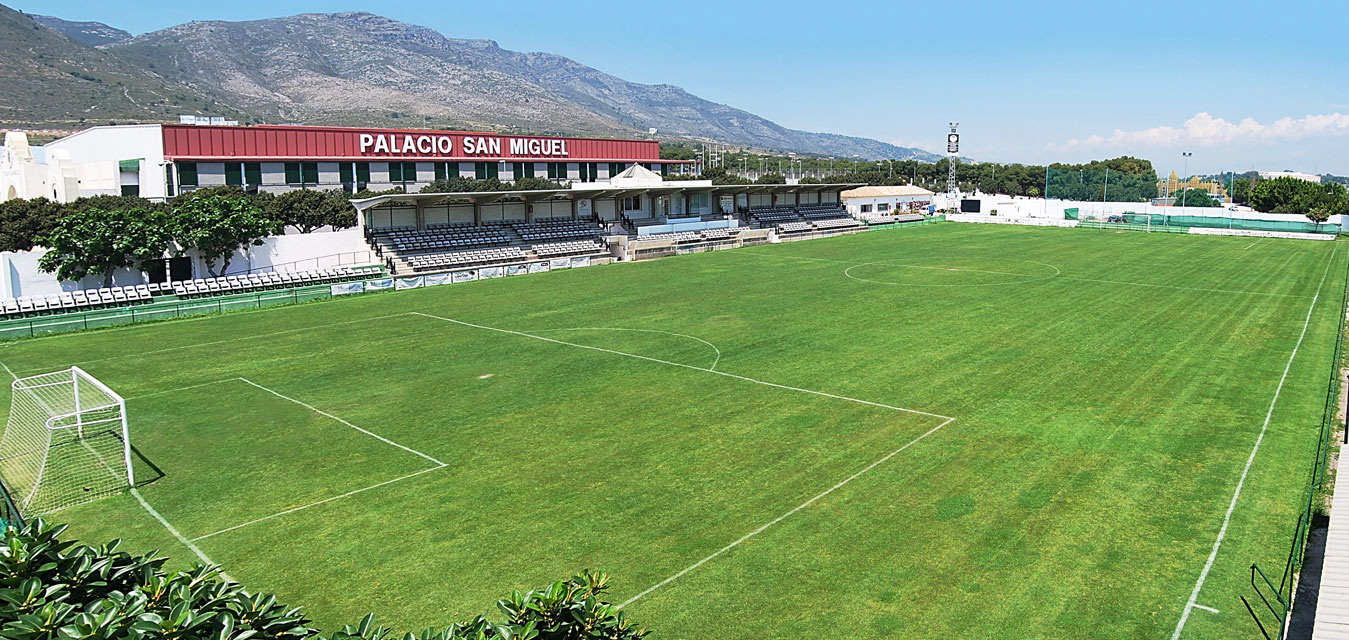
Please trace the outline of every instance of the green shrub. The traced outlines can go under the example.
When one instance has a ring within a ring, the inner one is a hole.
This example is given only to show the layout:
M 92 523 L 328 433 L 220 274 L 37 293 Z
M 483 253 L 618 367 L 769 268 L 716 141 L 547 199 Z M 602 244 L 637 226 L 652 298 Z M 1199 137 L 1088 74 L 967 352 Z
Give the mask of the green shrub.
M 324 638 L 298 608 L 281 605 L 273 595 L 248 593 L 241 585 L 222 579 L 219 567 L 199 565 L 188 571 L 167 573 L 162 569 L 166 559 L 152 554 L 139 556 L 120 550 L 120 540 L 93 548 L 62 538 L 66 526 L 51 525 L 38 518 L 22 527 L 6 526 L 0 546 L 0 638 L 7 640 L 304 640 L 393 640 L 394 631 L 376 624 L 373 614 Z M 530 640 L 641 640 L 648 632 L 632 628 L 625 615 L 599 598 L 608 587 L 604 573 L 585 572 L 539 591 L 517 592 L 497 603 L 506 620 L 494 623 L 482 615 L 444 628 L 396 636 L 402 640 Z

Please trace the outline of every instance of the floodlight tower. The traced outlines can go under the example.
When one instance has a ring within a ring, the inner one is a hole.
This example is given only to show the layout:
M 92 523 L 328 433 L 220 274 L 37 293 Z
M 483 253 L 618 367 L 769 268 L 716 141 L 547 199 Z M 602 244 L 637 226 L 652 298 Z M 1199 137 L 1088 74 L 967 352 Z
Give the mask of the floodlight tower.
M 956 168 L 958 156 L 959 140 L 959 135 L 957 131 L 958 126 L 958 122 L 950 122 L 950 128 L 947 141 L 948 169 L 948 193 L 954 203 L 958 195 L 958 188 Z

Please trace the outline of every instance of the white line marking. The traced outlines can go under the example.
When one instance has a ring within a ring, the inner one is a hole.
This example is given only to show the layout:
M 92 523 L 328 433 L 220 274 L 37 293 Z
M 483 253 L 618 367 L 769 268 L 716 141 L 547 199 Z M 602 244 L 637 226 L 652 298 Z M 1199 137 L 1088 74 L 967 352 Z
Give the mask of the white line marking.
M 163 390 L 125 398 L 123 399 L 127 401 L 136 400 L 153 397 L 166 394 L 175 393 L 228 382 L 233 382 L 240 379 L 235 377 L 185 386 L 179 388 Z
M 763 381 L 730 373 L 614 350 L 568 342 L 522 332 L 476 324 L 420 312 L 411 312 L 418 315 L 464 326 L 525 337 L 548 342 L 634 358 L 642 360 L 710 373 L 766 386 L 816 395 L 902 412 L 943 419 L 940 424 L 807 501 L 677 573 L 659 582 L 621 604 L 621 608 L 676 580 L 814 503 L 902 452 L 913 445 L 951 423 L 955 418 L 932 413 L 889 405 L 823 392 Z
M 663 334 L 691 339 L 702 343 L 712 348 L 716 355 L 713 363 L 708 370 L 715 369 L 722 355 L 720 349 L 712 343 L 703 339 L 690 335 L 660 330 L 608 327 L 574 327 L 572 328 L 540 329 L 532 330 L 536 333 L 571 331 L 625 331 Z
M 1327 277 L 1338 247 L 1334 247 L 1324 272 L 1308 310 L 1300 336 L 1289 358 L 1275 391 L 1261 429 L 1243 469 L 1227 510 L 1222 525 L 1213 545 L 1211 552 L 1186 604 L 1171 639 L 1177 640 L 1181 634 L 1192 609 L 1197 606 L 1196 601 L 1206 579 L 1215 561 L 1246 479 L 1266 433 L 1282 388 L 1307 331 L 1322 287 Z
M 191 541 L 187 539 L 143 498 L 137 489 L 133 488 L 129 491 L 147 512 L 157 520 L 181 543 L 189 549 L 206 564 L 219 566 L 213 561 L 196 545 Z M 226 582 L 235 582 L 222 569 L 220 575 Z
M 266 516 L 235 525 L 193 538 L 192 542 L 198 541 L 265 521 L 342 499 L 367 491 L 395 483 L 441 469 L 448 465 L 442 464 L 429 468 L 342 494 L 288 509 Z
M 1267 239 L 1268 238 L 1261 238 L 1253 242 L 1242 249 L 1249 249 L 1253 247 L 1263 241 Z
M 252 340 L 299 332 L 322 329 L 356 323 L 383 320 L 407 315 L 411 312 L 393 314 L 336 322 L 320 325 L 284 330 L 263 334 L 256 334 L 205 342 L 201 342 L 140 352 L 126 353 L 100 358 L 70 363 L 74 365 L 82 365 L 131 357 L 139 357 L 205 346 L 210 346 L 246 340 Z M 207 317 L 202 319 L 216 319 L 226 317 L 221 315 Z M 68 333 L 63 336 L 84 335 L 80 333 Z
M 187 539 L 147 502 L 135 487 L 130 487 L 129 491 L 144 509 L 172 534 L 175 538 L 191 551 L 207 565 L 218 565 L 213 561 L 198 547 Z M 0 366 L 16 380 L 19 379 L 5 363 L 0 362 Z M 228 582 L 234 582 L 222 569 L 220 573 L 221 577 Z
M 1195 608 L 1210 612 L 1215 614 L 1219 614 L 1220 612 L 1218 609 L 1202 605 L 1196 604 L 1194 606 Z
M 840 482 L 769 522 L 680 571 L 648 588 L 618 605 L 620 609 L 672 582 L 741 544 L 807 507 L 895 456 L 950 423 L 955 418 L 948 418 L 940 424 L 874 462 Z
M 705 372 L 766 386 L 837 399 L 860 404 L 947 420 L 955 419 L 948 416 L 912 409 L 900 407 L 823 392 L 764 381 L 712 369 L 609 349 L 559 340 L 523 332 L 476 324 L 426 313 L 413 311 L 409 313 L 416 315 L 474 328 L 520 336 L 548 342 L 617 355 L 678 367 Z
M 238 380 L 283 399 L 307 408 L 314 412 L 339 422 L 353 429 L 394 447 L 398 448 L 427 460 L 438 466 L 445 466 L 445 463 L 431 456 L 398 443 L 355 425 L 339 417 L 308 404 L 282 394 L 240 376 Z

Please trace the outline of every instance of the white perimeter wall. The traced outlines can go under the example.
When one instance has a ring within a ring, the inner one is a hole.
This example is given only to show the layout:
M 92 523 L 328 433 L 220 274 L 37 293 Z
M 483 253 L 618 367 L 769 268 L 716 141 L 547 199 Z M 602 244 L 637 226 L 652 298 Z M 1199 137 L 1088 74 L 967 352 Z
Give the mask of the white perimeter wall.
M 339 231 L 318 231 L 308 234 L 292 234 L 267 238 L 263 244 L 235 252 L 230 262 L 228 274 L 247 273 L 250 269 L 262 271 L 300 271 L 354 264 L 368 264 L 378 262 L 358 227 Z M 0 252 L 0 297 L 37 296 L 104 286 L 102 276 L 92 276 L 79 281 L 59 281 L 52 275 L 38 269 L 38 262 L 48 249 L 36 248 L 26 252 Z M 144 273 L 124 268 L 114 273 L 114 286 L 148 283 Z M 192 258 L 194 277 L 209 277 L 204 261 L 192 251 L 187 255 Z M 221 265 L 217 262 L 217 272 Z
M 1138 202 L 1098 202 L 1059 200 L 981 194 L 974 196 L 964 196 L 963 199 L 981 199 L 980 215 L 990 215 L 992 210 L 997 210 L 997 217 L 1041 217 L 1064 220 L 1065 209 L 1078 208 L 1080 217 L 1118 215 L 1125 213 L 1205 216 L 1212 217 L 1227 217 L 1239 219 L 1309 222 L 1305 216 L 1294 214 L 1282 214 L 1247 211 L 1231 211 L 1224 207 L 1193 207 L 1161 206 Z M 933 204 L 939 209 L 949 207 L 959 208 L 959 202 L 951 203 L 946 194 L 937 194 L 933 199 Z M 1341 224 L 1341 216 L 1332 216 L 1327 224 Z

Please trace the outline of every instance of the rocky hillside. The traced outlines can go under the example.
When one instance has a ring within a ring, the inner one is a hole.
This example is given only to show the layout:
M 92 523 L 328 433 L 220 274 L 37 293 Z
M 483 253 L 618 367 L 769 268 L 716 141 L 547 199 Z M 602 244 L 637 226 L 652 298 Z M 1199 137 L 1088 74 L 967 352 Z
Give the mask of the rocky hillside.
M 66 128 L 128 120 L 174 120 L 179 113 L 239 115 L 238 111 L 221 104 L 210 95 L 162 77 L 150 70 L 122 59 L 106 51 L 84 45 L 35 21 L 28 16 L 0 4 L 0 86 L 5 87 L 0 97 L 0 126 L 54 126 Z
M 84 21 L 80 22 L 64 20 L 58 17 L 28 14 L 34 21 L 83 44 L 91 46 L 98 46 L 128 39 L 133 35 L 129 32 L 109 26 L 100 22 Z
M 844 156 L 936 158 L 930 154 L 867 139 L 792 130 L 745 111 L 707 101 L 672 85 L 646 85 L 629 82 L 557 55 L 508 51 L 489 40 L 449 39 L 434 30 L 365 13 L 308 14 L 247 22 L 198 21 L 140 36 L 105 47 L 122 58 L 208 92 L 220 92 L 241 107 L 273 120 L 339 124 L 421 125 L 603 135 L 630 135 L 655 127 L 662 135 L 753 146 L 757 148 Z

